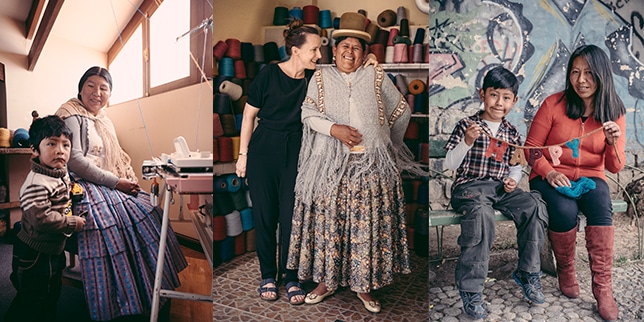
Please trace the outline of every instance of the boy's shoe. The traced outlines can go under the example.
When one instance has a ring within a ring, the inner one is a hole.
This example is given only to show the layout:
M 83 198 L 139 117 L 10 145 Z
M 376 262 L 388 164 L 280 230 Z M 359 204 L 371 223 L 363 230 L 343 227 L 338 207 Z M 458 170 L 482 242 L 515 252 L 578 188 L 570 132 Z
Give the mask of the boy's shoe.
M 487 312 L 485 304 L 482 299 L 482 293 L 475 293 L 471 292 L 459 291 L 459 294 L 463 302 L 463 309 L 466 314 L 475 319 L 482 319 L 487 316 Z
M 540 281 L 541 272 L 537 273 L 530 273 L 518 270 L 516 270 L 512 275 L 517 284 L 522 287 L 524 295 L 528 301 L 537 304 L 542 304 L 545 302 L 545 298 Z

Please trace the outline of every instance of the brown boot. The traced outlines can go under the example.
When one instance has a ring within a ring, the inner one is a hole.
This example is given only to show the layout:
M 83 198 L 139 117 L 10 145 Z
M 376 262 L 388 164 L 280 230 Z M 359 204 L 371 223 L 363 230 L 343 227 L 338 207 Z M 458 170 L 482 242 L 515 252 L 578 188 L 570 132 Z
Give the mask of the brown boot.
M 589 258 L 592 280 L 592 286 L 593 294 L 597 301 L 598 310 L 601 317 L 607 321 L 615 321 L 618 317 L 618 308 L 613 296 L 612 287 L 612 273 L 614 238 L 614 226 L 587 226 L 585 230 L 586 237 L 586 246 L 589 254 Z
M 556 261 L 556 270 L 560 289 L 563 294 L 569 298 L 578 298 L 580 293 L 580 288 L 576 278 L 575 265 L 575 255 L 576 235 L 577 227 L 576 227 L 567 232 L 556 232 L 549 230 L 549 235 L 550 243 L 555 255 Z

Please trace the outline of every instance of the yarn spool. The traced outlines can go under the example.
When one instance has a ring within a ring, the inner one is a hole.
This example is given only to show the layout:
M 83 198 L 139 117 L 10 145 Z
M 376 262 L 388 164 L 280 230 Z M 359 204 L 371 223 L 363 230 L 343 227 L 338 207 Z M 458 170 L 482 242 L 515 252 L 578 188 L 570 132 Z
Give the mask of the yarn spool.
M 389 37 L 389 30 L 381 29 L 379 29 L 379 30 L 376 37 L 377 37 L 377 39 L 374 43 L 380 44 L 386 47 Z
M 252 209 L 250 208 L 246 208 L 242 210 L 241 209 L 240 214 L 242 223 L 242 227 L 244 231 L 248 231 L 254 228 L 254 224 L 252 214 Z
M 226 192 L 227 193 L 214 193 L 214 201 L 215 199 L 213 211 L 220 214 L 226 214 L 230 213 L 235 210 L 233 206 L 232 201 L 230 197 L 230 194 Z
M 418 122 L 410 121 L 408 124 L 408 126 L 404 135 L 404 139 L 412 139 L 414 140 L 419 139 L 419 126 Z
M 289 17 L 292 19 L 296 19 L 303 20 L 303 12 L 302 8 L 298 7 L 294 7 L 290 10 L 289 11 Z
M 213 138 L 213 149 L 212 147 L 213 153 L 213 162 L 215 162 L 215 163 L 219 161 L 219 151 L 217 137 Z
M 359 9 L 357 12 L 362 15 L 366 17 L 367 15 L 366 11 L 363 9 Z
M 428 183 L 426 182 L 421 182 L 418 186 L 417 198 L 416 199 L 418 204 L 421 205 L 427 205 L 428 203 Z
M 401 25 L 402 18 L 403 19 L 407 19 L 407 13 L 406 9 L 402 6 L 401 6 L 397 8 L 396 17 L 396 25 Z
M 311 5 L 307 5 L 303 7 L 303 20 L 304 24 L 317 24 L 318 20 L 319 13 L 319 9 L 317 6 Z
M 264 44 L 264 62 L 268 63 L 281 60 L 280 59 L 280 57 L 278 47 L 276 43 L 274 42 L 268 42 Z
M 321 46 L 320 50 L 321 56 L 321 57 L 318 61 L 318 63 L 323 64 L 327 64 L 331 63 L 331 59 L 330 48 L 329 46 Z
M 255 229 L 252 229 L 245 233 L 246 237 L 246 247 L 247 251 L 255 251 L 256 249 L 256 238 Z
M 223 57 L 219 63 L 219 71 L 220 76 L 227 77 L 233 77 L 235 76 L 234 69 L 234 61 L 232 58 L 228 57 Z
M 226 239 L 226 220 L 224 216 L 214 216 L 213 219 L 213 240 L 216 241 L 222 241 Z
M 403 74 L 398 74 L 395 76 L 396 80 L 396 86 L 403 95 L 407 95 L 408 93 L 408 87 L 407 82 Z
M 225 55 L 228 48 L 228 47 L 227 43 L 221 40 L 216 43 L 216 44 L 213 49 L 213 56 L 215 57 L 217 61 L 221 61 L 221 60 Z
M 224 133 L 223 128 L 221 124 L 221 120 L 219 114 L 217 113 L 213 113 L 213 137 L 218 137 L 223 135 Z
M 420 143 L 419 146 L 418 151 L 419 162 L 424 164 L 428 164 L 429 162 L 429 144 L 427 143 Z
M 406 98 L 408 103 L 409 108 L 412 113 L 414 112 L 413 109 L 415 101 L 415 95 L 411 94 L 408 94 Z
M 380 63 L 384 63 L 385 61 L 385 48 L 382 44 L 376 43 L 371 45 L 369 49 L 371 53 L 372 53 L 376 56 L 376 60 Z
M 234 237 L 242 233 L 243 231 L 240 214 L 240 212 L 236 210 L 235 210 L 230 213 L 226 215 L 225 214 L 226 224 L 226 233 L 228 237 Z
M 429 44 L 424 44 L 424 61 L 425 63 L 429 63 L 430 55 L 429 49 L 430 50 Z
M 329 39 L 330 38 L 322 36 L 324 37 L 320 37 L 321 42 L 321 46 L 328 46 L 329 44 Z
M 427 114 L 428 114 L 429 110 L 428 101 L 428 94 L 427 92 L 423 92 L 421 93 L 416 95 L 414 101 L 414 110 L 413 108 L 414 113 Z
M 228 184 L 226 181 L 226 176 L 215 176 L 213 184 L 213 188 L 215 193 L 226 193 Z
M 404 63 L 408 62 L 408 48 L 407 44 L 403 43 L 399 43 L 394 45 L 393 60 L 394 63 Z
M 222 93 L 215 93 L 213 101 L 213 112 L 217 113 L 221 116 L 225 114 L 232 114 L 233 112 L 231 98 L 228 94 Z M 236 85 L 227 81 L 225 81 L 231 83 L 230 87 Z M 224 82 L 221 83 L 224 84 Z
M 424 43 L 425 33 L 425 28 L 420 27 L 418 28 L 417 29 L 414 38 L 414 44 L 422 44 Z
M 366 28 L 366 32 L 370 34 L 371 38 L 371 44 L 377 43 L 377 36 L 380 29 L 378 25 L 376 24 L 370 23 Z
M 289 12 L 288 8 L 279 6 L 274 9 L 273 25 L 278 26 L 283 25 L 287 25 L 289 21 Z
M 235 101 L 233 105 L 233 110 L 235 115 L 243 114 L 244 109 L 247 101 L 248 96 L 244 95 L 240 97 L 240 99 Z
M 219 243 L 220 247 L 220 251 L 222 260 L 225 261 L 229 261 L 233 259 L 235 255 L 234 254 L 234 237 L 226 237 L 226 239 L 225 239 Z
M 420 185 L 423 183 L 419 180 L 412 180 L 413 192 L 413 200 L 416 201 L 418 200 L 419 195 L 419 191 Z
M 235 159 L 233 159 L 232 144 L 232 138 L 223 136 L 218 138 L 219 150 L 219 158 L 220 162 L 231 162 Z
M 412 57 L 411 61 L 415 63 L 422 63 L 424 60 L 424 55 L 423 50 L 424 52 L 424 48 L 423 44 L 416 44 L 412 45 Z
M 380 13 L 377 18 L 378 25 L 379 25 L 384 28 L 392 26 L 396 23 L 396 13 L 392 10 L 387 9 Z
M 256 77 L 259 70 L 259 65 L 258 63 L 254 61 L 249 61 L 251 62 L 246 62 L 245 66 L 246 70 L 246 78 L 249 79 L 253 79 Z
M 219 75 L 213 79 L 213 87 L 214 93 L 219 93 L 219 86 L 220 88 L 221 83 L 229 79 L 228 77 L 221 75 Z
M 246 252 L 245 239 L 246 241 L 245 234 L 242 232 L 241 234 L 235 237 L 234 238 L 234 252 L 235 256 L 238 256 L 243 254 Z
M 247 208 L 248 208 L 248 204 L 247 204 L 245 196 L 245 192 L 240 189 L 240 190 L 237 191 L 230 194 L 235 210 L 241 211 Z
M 9 148 L 11 145 L 11 132 L 9 129 L 5 128 L 0 128 L 0 147 L 5 148 Z
M 409 23 L 408 19 L 402 19 L 400 22 L 400 30 L 399 34 L 404 37 L 409 37 L 410 35 L 409 27 Z
M 392 27 L 389 31 L 388 39 L 387 42 L 387 46 L 392 46 L 394 45 L 393 41 L 394 37 L 396 37 L 399 33 L 399 29 L 393 28 Z
M 408 45 L 406 46 L 410 46 L 411 45 L 411 41 L 407 38 L 400 35 L 397 35 L 393 37 L 392 41 L 393 45 L 394 45 L 402 43 Z
M 219 89 L 220 95 L 223 94 L 228 95 L 231 100 L 235 101 L 240 99 L 243 93 L 243 90 L 241 86 L 230 81 L 226 80 L 220 84 Z M 233 113 L 233 110 L 231 109 L 232 105 L 226 105 L 228 113 Z M 233 103 L 229 101 L 227 102 L 222 102 L 225 104 L 229 104 Z M 244 61 L 238 61 L 243 62 Z
M 262 63 L 265 61 L 264 58 L 264 45 L 258 44 L 254 45 L 253 44 L 254 54 L 254 61 L 258 63 Z
M 19 128 L 14 131 L 14 132 L 11 146 L 15 148 L 26 148 L 30 147 L 29 138 L 29 131 L 23 128 Z
M 241 186 L 241 181 L 239 177 L 235 174 L 230 174 L 226 176 L 227 190 L 227 192 L 232 193 L 234 193 L 240 190 Z
M 333 20 L 333 29 L 339 29 L 340 23 L 340 17 L 335 17 Z
M 408 86 L 409 92 L 410 93 L 415 95 L 423 93 L 426 89 L 426 85 L 423 81 L 419 79 L 416 79 L 411 82 L 410 82 Z
M 245 62 L 249 62 L 254 60 L 254 51 L 253 44 L 248 42 L 241 42 L 241 59 Z
M 241 59 L 241 44 L 240 40 L 233 38 L 229 38 L 225 40 L 228 46 L 228 49 L 225 56 L 231 58 L 235 60 Z
M 234 136 L 230 138 L 232 142 L 233 160 L 237 160 L 239 156 L 240 138 L 239 136 Z M 236 115 L 235 114 L 237 128 L 241 130 L 242 117 L 244 116 L 240 114 Z
M 393 63 L 394 61 L 394 47 L 392 46 L 387 46 L 385 49 L 385 63 Z
M 331 10 L 320 10 L 318 14 L 318 23 L 319 27 L 324 29 L 333 27 L 332 26 Z
M 289 55 L 286 53 L 286 49 L 285 46 L 280 46 L 278 49 L 280 60 L 281 61 L 283 62 L 289 59 Z

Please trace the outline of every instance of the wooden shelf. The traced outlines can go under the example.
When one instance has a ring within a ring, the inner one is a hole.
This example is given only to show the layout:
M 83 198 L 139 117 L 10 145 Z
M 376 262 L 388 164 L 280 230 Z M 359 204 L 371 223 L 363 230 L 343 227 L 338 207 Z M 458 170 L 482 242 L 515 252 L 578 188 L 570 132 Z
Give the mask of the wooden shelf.
M 20 206 L 20 202 L 18 201 L 12 201 L 14 202 L 10 202 L 0 203 L 0 210 L 7 209 L 19 208 Z
M 213 171 L 214 175 L 219 175 L 226 174 L 235 173 L 236 169 L 236 161 L 234 162 L 214 163 L 214 167 Z
M 31 154 L 32 152 L 30 148 L 0 148 L 0 154 L 6 154 L 4 155 L 11 154 Z

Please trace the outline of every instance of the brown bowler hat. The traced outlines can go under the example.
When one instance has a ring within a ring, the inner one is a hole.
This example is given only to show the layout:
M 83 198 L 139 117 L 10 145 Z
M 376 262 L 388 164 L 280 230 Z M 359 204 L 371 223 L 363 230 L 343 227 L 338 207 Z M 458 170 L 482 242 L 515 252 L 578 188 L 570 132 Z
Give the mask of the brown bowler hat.
M 367 43 L 371 42 L 371 35 L 364 31 L 366 24 L 366 18 L 364 15 L 354 12 L 347 12 L 341 15 L 339 29 L 333 31 L 332 36 L 335 40 L 339 37 L 353 37 L 365 40 Z

